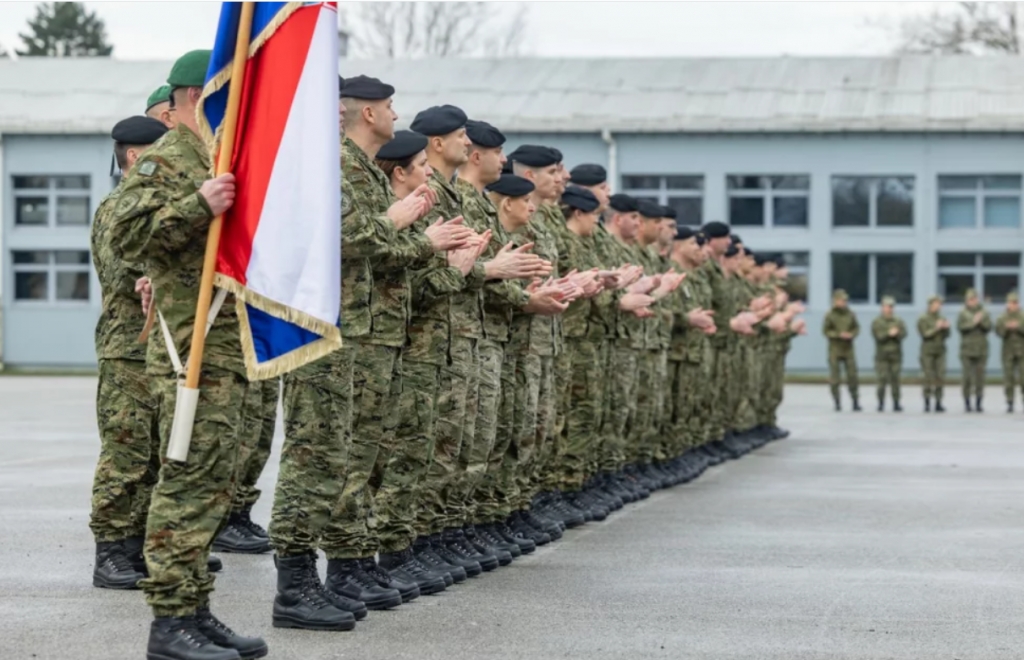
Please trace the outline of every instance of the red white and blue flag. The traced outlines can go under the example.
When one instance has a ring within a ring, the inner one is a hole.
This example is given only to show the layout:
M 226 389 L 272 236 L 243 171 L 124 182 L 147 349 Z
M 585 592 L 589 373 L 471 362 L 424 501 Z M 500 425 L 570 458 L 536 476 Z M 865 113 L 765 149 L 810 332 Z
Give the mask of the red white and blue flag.
M 240 112 L 230 170 L 236 177 L 236 201 L 225 215 L 217 259 L 215 285 L 236 295 L 245 361 L 250 380 L 273 378 L 340 348 L 341 250 L 340 209 L 340 158 L 338 102 L 338 48 L 337 3 L 291 2 L 256 2 L 241 96 Z M 230 86 L 239 82 L 230 79 L 242 3 L 224 2 L 198 114 L 205 139 L 211 144 L 216 161 Z

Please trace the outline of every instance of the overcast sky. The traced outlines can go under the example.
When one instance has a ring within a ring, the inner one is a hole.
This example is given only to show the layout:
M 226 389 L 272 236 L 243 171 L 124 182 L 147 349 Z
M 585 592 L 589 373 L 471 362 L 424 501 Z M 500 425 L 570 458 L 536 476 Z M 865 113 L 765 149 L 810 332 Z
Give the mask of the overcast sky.
M 867 55 L 888 53 L 893 45 L 889 32 L 871 26 L 881 20 L 896 26 L 901 18 L 916 13 L 928 13 L 940 2 L 624 2 L 561 2 L 548 0 L 528 3 L 526 53 L 537 56 L 719 56 L 742 55 Z M 114 56 L 123 59 L 169 59 L 192 48 L 208 48 L 212 44 L 220 3 L 216 2 L 85 2 L 105 20 L 109 37 L 115 47 Z M 1 2 L 0 7 L 0 43 L 10 51 L 21 44 L 17 35 L 34 11 L 34 2 Z

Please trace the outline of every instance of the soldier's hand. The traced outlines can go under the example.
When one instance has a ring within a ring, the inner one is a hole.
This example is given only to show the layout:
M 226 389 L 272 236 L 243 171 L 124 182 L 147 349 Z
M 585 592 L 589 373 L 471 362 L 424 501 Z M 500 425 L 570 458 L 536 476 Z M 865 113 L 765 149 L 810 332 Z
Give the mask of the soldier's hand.
M 798 319 L 792 322 L 790 327 L 792 331 L 798 333 L 796 334 L 805 335 L 806 333 L 806 321 L 803 319 Z
M 655 313 L 648 307 L 644 307 L 639 309 L 638 309 L 631 312 L 633 315 L 639 318 L 650 318 L 655 316 Z
M 976 325 L 978 323 L 982 320 L 983 314 L 983 313 L 979 311 L 979 312 L 975 313 L 974 318 L 973 316 L 973 321 Z
M 418 197 L 426 204 L 422 215 L 425 215 L 433 208 L 437 201 L 437 194 L 430 188 L 428 184 L 424 183 L 415 189 L 410 195 L 412 197 Z
M 649 307 L 655 302 L 654 298 L 646 294 L 634 293 L 626 293 L 619 301 L 619 309 L 623 311 L 634 312 L 640 309 Z
M 387 211 L 387 215 L 399 231 L 406 229 L 426 214 L 427 202 L 422 196 L 410 195 L 392 204 Z
M 476 234 L 473 230 L 463 225 L 463 217 L 459 216 L 446 222 L 440 219 L 428 227 L 424 232 L 433 245 L 435 251 L 443 251 L 456 250 L 465 246 Z
M 852 334 L 848 332 L 841 332 L 839 336 L 840 336 L 840 338 L 844 340 L 848 340 L 852 339 Z
M 461 249 L 448 251 L 446 255 L 449 266 L 457 269 L 465 276 L 471 271 L 479 255 L 479 246 L 475 244 L 471 244 Z
M 711 325 L 700 329 L 705 335 L 714 335 L 717 331 L 717 327 L 713 322 Z
M 888 332 L 889 336 L 894 337 L 898 335 L 899 331 L 900 330 L 896 327 L 891 327 Z
M 507 279 L 540 278 L 548 276 L 552 269 L 552 264 L 538 255 L 529 252 L 535 244 L 529 243 L 513 249 L 513 243 L 509 242 L 489 261 L 485 263 L 485 271 L 488 279 Z
M 660 277 L 656 276 L 643 276 L 627 288 L 628 293 L 635 293 L 648 294 L 660 285 Z
M 699 329 L 703 329 L 714 325 L 713 319 L 707 311 L 699 307 L 687 313 L 687 320 L 690 325 Z
M 140 277 L 135 284 L 135 292 L 140 294 L 142 310 L 143 315 L 148 315 L 150 306 L 151 306 L 153 294 L 151 280 L 147 277 Z
M 778 334 L 785 332 L 788 320 L 784 314 L 780 313 L 776 313 L 768 320 L 767 325 L 770 330 Z
M 568 307 L 568 303 L 561 301 L 561 292 L 559 287 L 552 285 L 550 280 L 542 285 L 540 280 L 536 280 L 526 289 L 530 294 L 530 300 L 522 307 L 523 312 L 546 316 L 553 316 L 563 313 Z
M 231 208 L 235 199 L 236 191 L 234 174 L 225 173 L 212 179 L 204 181 L 198 192 L 207 203 L 215 217 L 221 215 Z

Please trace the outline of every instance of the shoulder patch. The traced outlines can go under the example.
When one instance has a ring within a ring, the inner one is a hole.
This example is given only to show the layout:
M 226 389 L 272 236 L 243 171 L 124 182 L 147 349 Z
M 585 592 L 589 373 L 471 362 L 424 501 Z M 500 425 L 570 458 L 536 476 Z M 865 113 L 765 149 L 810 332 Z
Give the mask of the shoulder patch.
M 122 216 L 131 212 L 140 201 L 140 197 L 138 193 L 130 191 L 121 196 L 117 202 L 115 209 L 115 215 Z
M 152 176 L 156 172 L 157 168 L 156 162 L 152 161 L 146 161 L 140 165 L 139 170 L 139 174 L 145 176 Z

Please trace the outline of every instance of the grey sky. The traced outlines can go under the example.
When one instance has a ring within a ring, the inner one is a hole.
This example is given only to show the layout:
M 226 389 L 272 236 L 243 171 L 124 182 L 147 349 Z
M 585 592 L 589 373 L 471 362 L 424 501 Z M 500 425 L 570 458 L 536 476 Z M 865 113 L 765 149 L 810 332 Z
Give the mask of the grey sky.
M 861 55 L 884 54 L 891 50 L 891 40 L 886 31 L 869 26 L 872 21 L 882 20 L 894 25 L 904 16 L 931 11 L 937 2 L 600 2 L 559 2 L 547 0 L 529 3 L 526 50 L 529 55 L 582 57 L 780 55 Z M 185 50 L 211 46 L 220 2 L 152 2 L 85 2 L 105 20 L 115 56 L 124 59 L 171 59 Z M 0 7 L 0 43 L 11 51 L 20 44 L 17 34 L 34 11 L 34 2 L 1 2 Z

